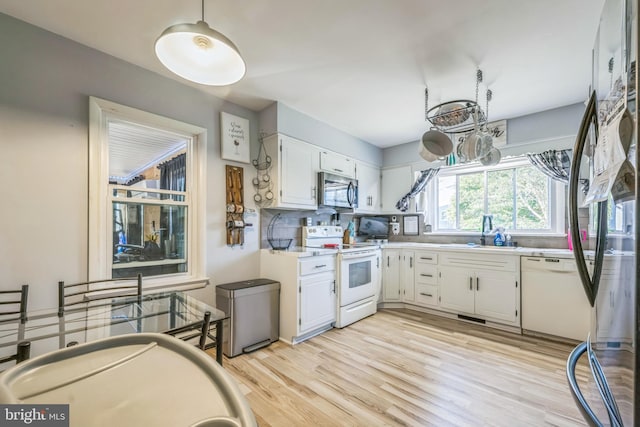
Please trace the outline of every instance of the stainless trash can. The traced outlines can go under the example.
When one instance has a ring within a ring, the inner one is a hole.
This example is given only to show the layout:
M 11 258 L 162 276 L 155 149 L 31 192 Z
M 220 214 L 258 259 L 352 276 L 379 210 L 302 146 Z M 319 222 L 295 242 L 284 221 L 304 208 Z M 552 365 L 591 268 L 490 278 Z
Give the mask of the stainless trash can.
M 223 353 L 228 357 L 232 357 L 264 347 L 278 340 L 279 334 L 279 305 L 280 283 L 269 279 L 257 279 L 219 285 L 216 288 L 216 307 L 224 312 L 230 317 L 223 322 Z

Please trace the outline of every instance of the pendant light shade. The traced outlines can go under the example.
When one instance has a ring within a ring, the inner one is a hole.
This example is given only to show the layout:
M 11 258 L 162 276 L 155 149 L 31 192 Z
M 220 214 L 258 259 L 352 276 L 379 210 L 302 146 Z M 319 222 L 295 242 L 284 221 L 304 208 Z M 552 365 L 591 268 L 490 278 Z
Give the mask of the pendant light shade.
M 222 34 L 210 28 L 204 19 L 194 24 L 177 24 L 166 29 L 156 41 L 155 46 L 156 55 L 163 65 L 176 74 L 188 80 L 201 84 L 217 86 L 229 85 L 241 80 L 246 71 L 246 65 L 234 43 Z

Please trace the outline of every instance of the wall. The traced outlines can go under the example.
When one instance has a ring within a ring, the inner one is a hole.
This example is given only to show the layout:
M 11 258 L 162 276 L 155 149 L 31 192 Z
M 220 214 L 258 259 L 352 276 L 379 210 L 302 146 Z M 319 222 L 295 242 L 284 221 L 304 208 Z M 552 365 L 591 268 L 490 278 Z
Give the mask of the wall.
M 0 171 L 2 208 L 0 212 L 0 289 L 15 288 L 24 283 L 30 284 L 29 305 L 34 308 L 56 305 L 56 281 L 81 281 L 87 279 L 88 201 L 88 99 L 91 95 L 207 128 L 207 163 L 206 274 L 213 284 L 258 277 L 259 217 L 246 218 L 256 226 L 247 230 L 244 247 L 229 248 L 225 244 L 225 218 L 224 165 L 230 162 L 220 159 L 219 112 L 223 111 L 247 118 L 251 122 L 252 156 L 257 152 L 258 118 L 255 113 L 173 80 L 161 76 L 0 13 L 0 82 L 0 148 Z M 245 168 L 245 188 L 248 193 L 255 171 L 250 164 L 235 164 Z M 212 305 L 215 298 L 214 287 L 194 292 Z M 250 194 L 246 193 L 247 207 L 252 208 Z
M 280 102 L 276 102 L 260 112 L 260 131 L 268 135 L 278 132 L 350 157 L 378 166 L 382 166 L 382 149 L 330 126 L 285 105 Z

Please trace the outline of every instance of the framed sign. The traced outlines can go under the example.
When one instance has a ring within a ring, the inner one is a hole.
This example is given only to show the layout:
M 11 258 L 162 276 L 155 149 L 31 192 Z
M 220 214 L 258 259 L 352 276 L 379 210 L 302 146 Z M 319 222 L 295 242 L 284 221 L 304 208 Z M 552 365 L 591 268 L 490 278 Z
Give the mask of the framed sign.
M 403 215 L 403 235 L 419 235 L 419 215 Z
M 249 120 L 244 118 L 227 113 L 221 111 L 221 158 L 227 160 L 235 161 L 245 163 L 250 163 L 250 137 Z

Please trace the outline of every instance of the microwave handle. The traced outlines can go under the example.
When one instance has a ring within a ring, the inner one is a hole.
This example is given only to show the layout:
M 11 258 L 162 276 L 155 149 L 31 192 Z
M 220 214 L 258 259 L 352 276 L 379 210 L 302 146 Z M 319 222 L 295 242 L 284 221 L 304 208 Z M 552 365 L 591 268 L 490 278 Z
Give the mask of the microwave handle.
M 350 206 L 352 206 L 353 205 L 355 200 L 354 201 L 355 197 L 351 197 L 353 196 L 355 192 L 355 188 L 352 182 L 350 181 L 348 185 L 347 192 L 347 201 Z

